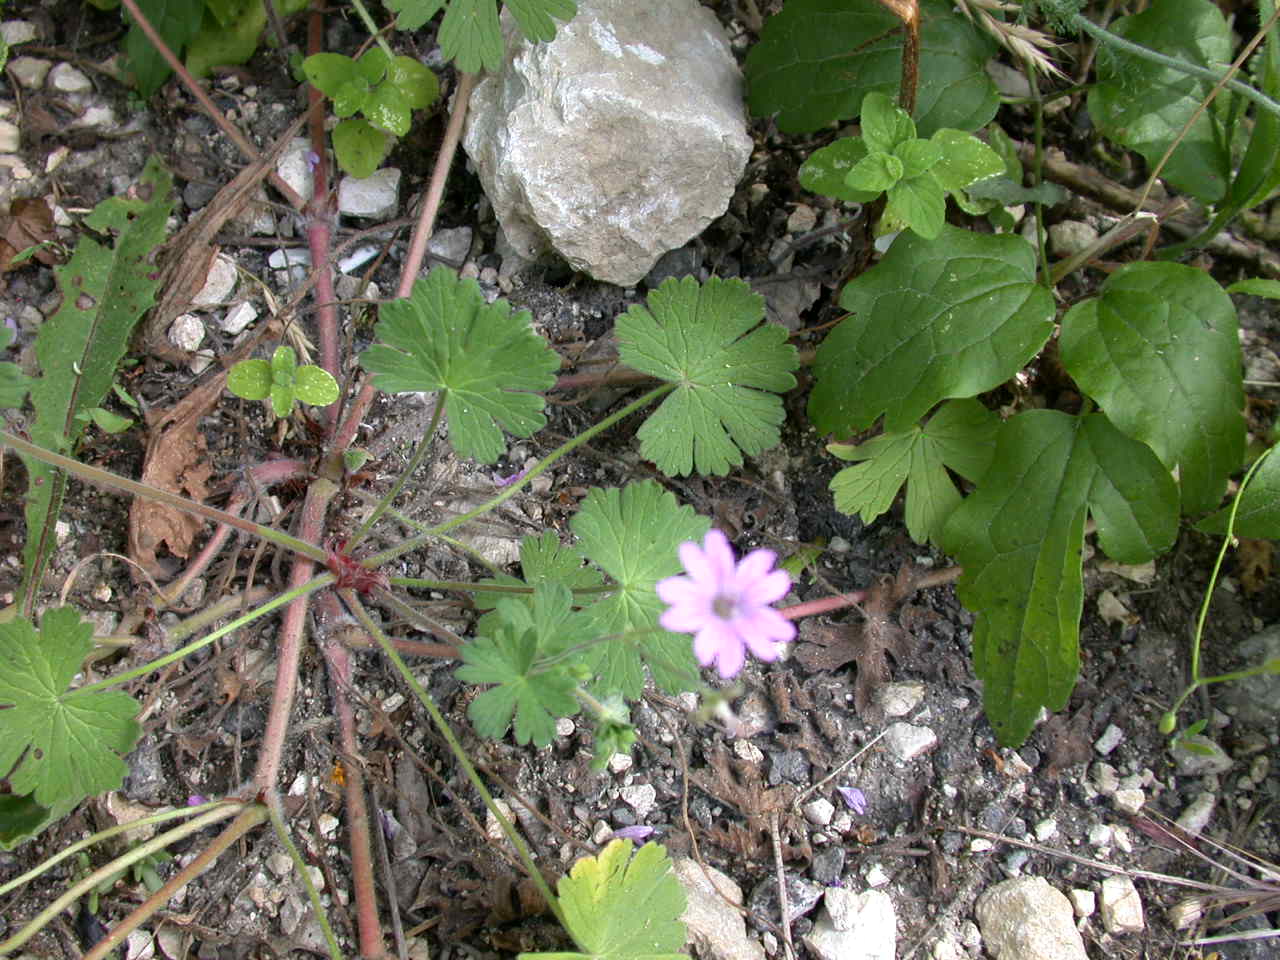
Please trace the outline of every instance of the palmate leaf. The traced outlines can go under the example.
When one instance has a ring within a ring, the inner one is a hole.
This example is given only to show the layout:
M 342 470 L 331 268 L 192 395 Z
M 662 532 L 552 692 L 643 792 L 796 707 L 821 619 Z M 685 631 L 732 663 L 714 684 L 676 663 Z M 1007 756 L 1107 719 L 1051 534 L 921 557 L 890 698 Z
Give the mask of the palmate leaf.
M 444 57 L 455 61 L 460 70 L 473 73 L 483 68 L 494 72 L 500 67 L 504 48 L 504 40 L 497 13 L 497 4 L 490 0 L 447 0 L 447 8 L 438 37 Z M 555 38 L 557 20 L 567 22 L 576 14 L 576 4 L 571 0 L 507 0 L 506 4 L 523 35 L 531 41 L 549 41 Z M 399 30 L 414 30 L 420 28 L 446 4 L 446 0 L 383 0 L 386 7 L 398 14 L 396 25 Z
M 1152 448 L 1168 468 L 1178 470 L 1183 513 L 1200 513 L 1218 505 L 1229 475 L 1241 465 L 1245 442 L 1244 401 L 1236 311 L 1227 293 L 1204 271 L 1180 264 L 1143 262 L 1124 266 L 1105 280 L 1098 297 L 1078 303 L 1064 316 L 1060 343 L 1063 365 L 1086 393 L 1095 399 L 1116 427 Z
M 944 225 L 937 238 L 931 241 L 908 232 L 897 237 L 883 261 L 846 286 L 839 303 L 853 314 L 833 330 L 819 348 L 815 365 L 816 385 L 809 399 L 809 417 L 823 434 L 865 429 L 883 413 L 887 432 L 904 432 L 942 399 L 977 395 L 1011 378 L 1043 346 L 1052 332 L 1054 307 L 1050 292 L 1036 283 L 1036 251 L 1021 237 L 981 235 Z
M 1177 532 L 1177 491 L 1169 473 L 1149 447 L 1121 433 L 1101 413 L 1077 418 L 1057 411 L 1035 410 L 1021 413 L 1001 425 L 992 464 L 973 493 L 960 504 L 943 530 L 942 545 L 965 569 L 956 589 L 964 605 L 977 614 L 973 639 L 975 672 L 983 680 L 985 712 L 1002 745 L 1019 745 L 1029 733 L 1042 706 L 1057 711 L 1066 705 L 1078 671 L 1078 629 L 1083 600 L 1081 554 L 1086 519 L 1091 513 L 1097 525 L 1099 544 L 1109 557 L 1122 563 L 1141 564 L 1171 547 Z
M 139 708 L 133 699 L 122 692 L 94 691 L 84 694 L 67 689 L 92 645 L 92 627 L 71 607 L 46 610 L 38 632 L 30 622 L 19 618 L 0 624 L 0 662 L 6 666 L 0 673 L 0 773 L 6 773 L 14 795 L 30 795 L 38 805 L 65 811 L 85 797 L 120 787 L 127 770 L 122 757 L 131 750 L 142 732 L 135 719 Z
M 642 454 L 670 476 L 692 473 L 723 474 L 743 462 L 742 454 L 755 455 L 777 444 L 784 413 L 779 393 L 795 386 L 791 372 L 798 364 L 795 348 L 786 343 L 787 333 L 779 324 L 763 323 L 764 300 L 741 281 L 714 278 L 701 285 L 688 277 L 668 280 L 648 295 L 647 306 L 635 305 L 615 323 L 621 360 L 632 367 L 678 386 L 638 430 Z
M 603 688 L 633 698 L 643 690 L 645 664 L 649 667 L 656 683 L 669 693 L 695 688 L 699 678 L 689 636 L 670 633 L 656 626 L 663 606 L 654 589 L 658 580 L 682 572 L 677 550 L 684 541 L 701 541 L 711 523 L 650 480 L 617 489 L 591 489 L 571 524 L 588 559 L 606 572 L 618 586 L 617 591 L 589 608 L 598 635 L 610 635 L 610 640 L 595 647 L 594 665 Z M 620 636 L 632 631 L 649 631 L 637 636 Z
M 521 953 L 517 960 L 681 960 L 685 955 L 680 952 L 686 937 L 685 924 L 680 920 L 688 901 L 664 847 L 655 843 L 644 844 L 631 858 L 632 840 L 620 839 L 610 842 L 598 856 L 581 858 L 557 885 L 558 899 L 564 914 L 566 928 L 582 952 Z
M 830 482 L 837 510 L 850 515 L 859 513 L 863 522 L 868 524 L 889 509 L 903 483 L 907 483 L 906 521 L 909 534 L 918 542 L 935 541 L 962 498 L 946 470 L 950 468 L 973 482 L 985 474 L 993 455 L 999 418 L 973 399 L 948 401 L 924 426 L 916 426 L 906 432 L 882 435 L 858 445 L 829 444 L 828 450 L 844 461 L 863 461 L 840 471 Z
M 902 22 L 876 0 L 788 0 L 780 13 L 766 21 L 760 40 L 751 50 L 746 61 L 750 109 L 757 117 L 776 113 L 779 129 L 789 133 L 811 133 L 833 122 L 856 117 L 866 94 L 874 90 L 895 98 L 901 81 Z M 914 119 L 921 137 L 947 126 L 973 132 L 992 119 L 999 103 L 996 89 L 984 67 L 996 45 L 942 0 L 925 0 L 920 4 L 922 17 L 919 85 Z
M 555 736 L 555 719 L 578 713 L 575 677 L 567 664 L 543 664 L 539 662 L 591 637 L 591 618 L 572 609 L 572 594 L 562 584 L 538 584 L 530 604 L 508 596 L 497 602 L 497 626 L 491 635 L 480 636 L 461 648 L 464 664 L 457 671 L 458 679 L 472 684 L 496 684 L 470 703 L 467 714 L 479 734 L 497 739 L 504 736 L 513 719 L 517 743 L 545 747 Z
M 531 392 L 550 388 L 560 364 L 557 354 L 533 331 L 529 311 L 511 312 L 510 303 L 501 299 L 487 305 L 478 284 L 439 266 L 417 281 L 410 297 L 382 305 L 375 332 L 380 342 L 361 354 L 360 364 L 374 376 L 375 387 L 390 392 L 449 390 L 446 405 L 451 440 L 458 454 L 492 464 L 503 452 L 503 429 L 519 437 L 529 437 L 545 424 L 543 397 Z
M 532 588 L 542 584 L 559 583 L 571 590 L 600 586 L 605 581 L 598 569 L 586 564 L 581 548 L 562 545 L 554 530 L 546 530 L 537 537 L 529 535 L 521 539 L 520 556 L 522 579 L 503 574 L 480 583 Z M 476 593 L 473 601 L 478 609 L 491 611 L 480 618 L 477 627 L 478 634 L 490 634 L 495 630 L 501 616 L 491 609 L 498 601 L 488 593 Z M 532 593 L 514 597 L 527 603 L 532 603 Z M 588 595 L 584 601 L 592 602 L 600 597 Z

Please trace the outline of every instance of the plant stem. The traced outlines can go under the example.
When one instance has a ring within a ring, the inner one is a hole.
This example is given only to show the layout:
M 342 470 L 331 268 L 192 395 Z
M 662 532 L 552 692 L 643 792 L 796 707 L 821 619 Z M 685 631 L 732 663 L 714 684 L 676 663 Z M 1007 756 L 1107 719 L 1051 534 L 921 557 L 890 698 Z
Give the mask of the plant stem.
M 394 54 L 384 36 L 383 31 L 379 30 L 361 0 L 350 0 L 353 6 L 371 36 L 384 52 L 389 60 L 393 58 Z
M 1101 27 L 1077 13 L 1070 18 L 1069 23 L 1098 40 L 1130 55 L 1180 72 L 1216 83 L 1224 79 L 1227 88 L 1253 102 L 1262 109 L 1280 118 L 1280 104 L 1263 93 L 1237 80 L 1222 77 L 1211 69 L 1160 53 L 1126 39 Z
M 668 383 L 654 389 L 567 442 L 543 459 L 531 470 L 492 499 L 470 511 L 430 528 L 422 534 L 363 561 L 365 566 L 374 569 L 391 560 L 415 549 L 432 537 L 449 531 L 491 511 L 510 498 L 559 459 L 626 417 L 674 389 L 676 385 Z
M 515 849 L 529 877 L 542 895 L 558 922 L 567 930 L 568 926 L 559 903 L 532 858 L 527 846 L 494 800 L 461 744 L 430 695 L 413 674 L 382 631 L 365 610 L 352 590 L 339 591 L 344 600 L 360 621 L 381 646 L 384 652 L 426 710 L 468 779 Z
M 273 797 L 266 807 L 270 821 L 278 838 L 292 861 L 297 875 L 303 884 L 329 949 L 332 960 L 343 960 L 343 955 L 328 919 L 327 912 L 324 907 L 307 868 L 308 866 L 294 842 L 280 813 L 278 797 Z
M 313 170 L 313 193 L 308 209 L 307 238 L 314 278 L 313 298 L 315 302 L 316 326 L 320 344 L 321 366 L 340 384 L 344 383 L 339 362 L 339 326 L 331 260 L 332 232 L 335 212 L 328 182 L 328 163 L 322 159 Z M 308 120 L 313 152 L 320 158 L 327 157 L 326 145 L 324 97 L 321 91 L 308 84 Z M 308 27 L 308 52 L 313 55 L 322 51 L 325 0 L 313 0 Z M 321 413 L 331 432 L 337 421 L 340 406 L 335 403 L 324 408 Z

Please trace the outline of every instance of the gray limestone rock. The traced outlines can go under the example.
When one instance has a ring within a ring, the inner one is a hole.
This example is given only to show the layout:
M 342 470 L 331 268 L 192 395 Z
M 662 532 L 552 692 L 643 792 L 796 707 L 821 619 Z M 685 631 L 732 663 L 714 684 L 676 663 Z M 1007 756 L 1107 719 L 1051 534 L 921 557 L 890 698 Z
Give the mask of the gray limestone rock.
M 748 937 L 742 915 L 721 897 L 721 891 L 735 904 L 742 904 L 742 891 L 735 882 L 713 867 L 704 868 L 690 857 L 675 861 L 674 870 L 687 895 L 687 907 L 682 917 L 687 929 L 687 940 L 704 960 L 764 960 L 765 952 L 760 943 Z
M 1075 925 L 1072 905 L 1068 898 L 1041 877 L 1019 877 L 996 884 L 981 895 L 976 903 L 975 912 L 987 952 L 997 960 L 1088 960 L 1082 938 Z
M 508 25 L 507 53 L 502 73 L 484 78 L 473 92 L 464 144 L 509 241 L 522 256 L 533 259 L 552 247 L 574 267 L 604 281 L 628 286 L 640 281 L 664 252 L 681 247 L 725 211 L 752 147 L 745 124 L 741 75 L 716 16 L 694 0 L 580 0 L 576 17 L 549 43 L 529 44 Z
M 872 890 L 859 894 L 840 888 L 826 890 L 824 909 L 811 933 L 804 938 L 804 943 L 819 960 L 893 960 L 896 953 L 896 916 L 892 901 L 888 895 L 880 891 Z

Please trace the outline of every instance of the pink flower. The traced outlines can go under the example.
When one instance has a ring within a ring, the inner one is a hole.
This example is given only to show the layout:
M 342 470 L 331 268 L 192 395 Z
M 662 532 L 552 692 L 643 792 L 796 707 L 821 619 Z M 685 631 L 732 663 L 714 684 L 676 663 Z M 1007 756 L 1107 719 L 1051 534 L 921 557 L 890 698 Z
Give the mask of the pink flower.
M 769 605 L 785 596 L 791 584 L 787 572 L 773 569 L 777 556 L 766 548 L 753 551 L 737 564 L 727 537 L 718 529 L 710 529 L 701 548 L 694 541 L 681 544 L 678 554 L 689 576 L 674 576 L 657 582 L 657 594 L 668 607 L 658 621 L 668 631 L 694 633 L 694 653 L 703 666 L 714 664 L 722 678 L 734 677 L 743 668 L 747 648 L 761 661 L 777 660 L 783 644 L 794 638 L 796 628 Z

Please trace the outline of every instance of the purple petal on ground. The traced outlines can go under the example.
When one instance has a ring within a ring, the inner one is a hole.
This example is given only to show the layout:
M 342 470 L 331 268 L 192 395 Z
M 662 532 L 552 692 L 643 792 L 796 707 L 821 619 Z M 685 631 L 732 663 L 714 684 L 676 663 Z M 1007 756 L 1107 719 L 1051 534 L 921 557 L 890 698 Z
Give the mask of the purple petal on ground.
M 204 796 L 197 794 L 193 794 L 188 797 L 187 804 L 189 806 L 199 806 L 208 802 Z
M 610 839 L 629 839 L 644 842 L 654 833 L 656 828 L 652 826 L 641 825 L 625 826 L 617 830 L 610 834 Z
M 855 813 L 861 815 L 866 814 L 867 804 L 867 800 L 865 794 L 861 789 L 854 787 L 837 787 L 837 791 L 840 795 L 848 807 Z

